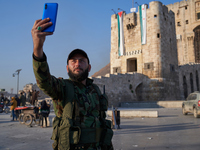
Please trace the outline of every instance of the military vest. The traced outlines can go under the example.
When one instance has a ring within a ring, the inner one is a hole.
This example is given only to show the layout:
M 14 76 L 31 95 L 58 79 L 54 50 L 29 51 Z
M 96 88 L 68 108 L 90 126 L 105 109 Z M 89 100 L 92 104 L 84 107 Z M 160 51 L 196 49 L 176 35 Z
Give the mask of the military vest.
M 63 102 L 63 112 L 61 117 L 56 117 L 53 122 L 53 129 L 52 140 L 54 140 L 53 146 L 54 150 L 69 150 L 71 145 L 82 145 L 90 143 L 98 143 L 103 146 L 111 145 L 111 141 L 113 134 L 111 127 L 111 122 L 105 119 L 106 115 L 105 116 L 105 111 L 107 111 L 108 104 L 108 100 L 106 95 L 101 93 L 98 87 L 94 83 L 88 88 L 84 88 L 82 89 L 74 82 L 67 80 L 67 88 L 71 92 L 66 92 L 68 99 L 67 103 Z M 63 88 L 66 89 L 66 80 L 63 80 Z

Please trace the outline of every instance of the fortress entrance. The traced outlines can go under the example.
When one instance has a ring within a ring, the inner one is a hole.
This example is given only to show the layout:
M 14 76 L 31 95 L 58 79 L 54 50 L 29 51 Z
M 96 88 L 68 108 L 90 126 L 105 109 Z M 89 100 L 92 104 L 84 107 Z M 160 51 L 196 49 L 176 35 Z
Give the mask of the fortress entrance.
M 127 72 L 137 72 L 137 59 L 135 58 L 130 58 L 132 59 L 127 59 Z
M 194 31 L 195 38 L 194 36 L 194 44 L 195 58 L 195 63 L 200 63 L 200 26 L 196 27 L 193 31 Z

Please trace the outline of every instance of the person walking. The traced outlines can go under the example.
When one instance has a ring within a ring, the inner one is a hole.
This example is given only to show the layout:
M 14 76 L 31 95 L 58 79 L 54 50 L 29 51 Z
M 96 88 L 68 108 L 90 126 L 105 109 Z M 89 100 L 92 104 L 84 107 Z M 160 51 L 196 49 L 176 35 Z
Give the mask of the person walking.
M 23 94 L 23 92 L 21 92 L 20 95 L 19 100 L 20 98 L 20 106 L 25 106 L 26 102 L 26 98 Z
M 31 105 L 35 106 L 33 105 L 35 105 L 36 95 L 36 90 L 33 90 L 32 95 Z
M 46 56 L 43 50 L 43 45 L 45 41 L 45 37 L 54 33 L 44 32 L 41 31 L 52 25 L 49 18 L 48 18 L 41 20 L 43 19 L 36 20 L 31 31 L 32 35 L 33 43 L 33 68 L 38 87 L 53 99 L 54 111 L 56 116 L 53 122 L 53 129 L 52 140 L 54 140 L 53 147 L 54 150 L 71 150 L 75 149 L 86 150 L 113 150 L 112 141 L 113 132 L 111 128 L 111 121 L 106 120 L 106 116 L 105 111 L 107 111 L 108 105 L 108 100 L 106 94 L 102 94 L 98 86 L 92 82 L 94 81 L 88 78 L 89 73 L 91 69 L 91 65 L 88 56 L 86 52 L 80 49 L 75 49 L 68 55 L 66 68 L 70 79 L 57 78 L 50 74 Z
M 43 121 L 44 123 L 44 118 L 45 120 L 45 127 L 47 127 L 47 117 L 49 116 L 50 110 L 50 109 L 47 104 L 45 100 L 44 99 L 41 103 L 41 106 L 39 112 L 40 112 L 40 116 L 39 125 L 40 125 L 41 120 L 42 122 L 41 128 L 42 127 L 44 126 Z
M 12 97 L 11 100 L 11 105 L 10 109 L 12 114 L 13 119 L 10 121 L 14 121 L 15 117 L 17 121 L 17 117 L 14 110 L 17 106 L 17 100 L 16 102 L 15 97 Z

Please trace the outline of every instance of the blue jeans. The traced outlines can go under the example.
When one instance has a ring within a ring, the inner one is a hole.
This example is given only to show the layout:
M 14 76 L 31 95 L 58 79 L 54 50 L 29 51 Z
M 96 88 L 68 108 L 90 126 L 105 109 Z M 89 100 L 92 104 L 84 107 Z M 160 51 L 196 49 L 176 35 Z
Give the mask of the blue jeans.
M 13 121 L 15 117 L 16 119 L 17 121 L 17 117 L 15 113 L 14 114 L 14 110 L 12 110 L 12 113 Z

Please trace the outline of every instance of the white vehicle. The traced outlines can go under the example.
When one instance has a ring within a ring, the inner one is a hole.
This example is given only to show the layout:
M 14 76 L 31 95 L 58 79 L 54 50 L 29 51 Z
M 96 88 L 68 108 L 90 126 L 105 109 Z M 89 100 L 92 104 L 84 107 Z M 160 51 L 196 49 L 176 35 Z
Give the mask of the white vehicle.
M 186 102 L 185 100 L 182 104 L 182 111 L 183 115 L 187 115 L 189 113 L 193 113 L 195 118 L 199 118 L 200 116 L 200 92 L 198 91 L 196 91 L 192 93 L 187 97 Z

